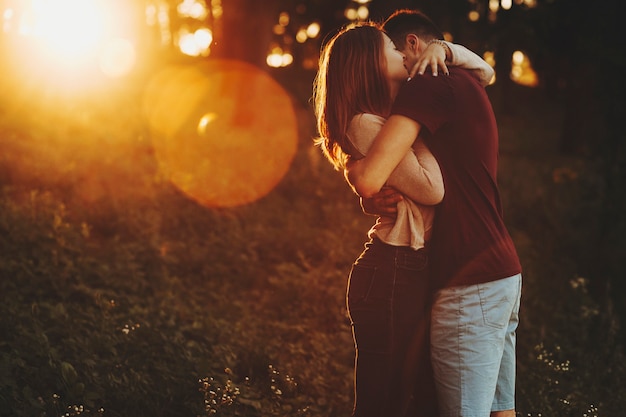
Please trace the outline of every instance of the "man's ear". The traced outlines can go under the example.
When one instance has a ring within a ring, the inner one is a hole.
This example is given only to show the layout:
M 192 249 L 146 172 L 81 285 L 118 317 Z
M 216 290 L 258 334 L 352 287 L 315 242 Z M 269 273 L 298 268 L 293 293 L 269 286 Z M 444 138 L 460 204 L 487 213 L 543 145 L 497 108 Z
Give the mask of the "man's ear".
M 418 36 L 414 34 L 407 34 L 405 38 L 405 41 L 407 46 L 412 52 L 416 53 L 419 49 L 420 40 Z

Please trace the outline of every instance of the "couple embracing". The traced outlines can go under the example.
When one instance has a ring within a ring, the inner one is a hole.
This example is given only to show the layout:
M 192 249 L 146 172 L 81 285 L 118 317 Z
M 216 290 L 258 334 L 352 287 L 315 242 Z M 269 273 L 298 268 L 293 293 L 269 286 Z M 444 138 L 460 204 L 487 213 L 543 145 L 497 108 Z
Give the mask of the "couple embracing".
M 521 291 L 521 267 L 513 242 L 504 224 L 497 182 L 498 135 L 494 114 L 484 88 L 493 76 L 493 69 L 478 56 L 462 46 L 443 41 L 442 33 L 427 16 L 416 10 L 398 10 L 380 26 L 370 22 L 345 27 L 325 44 L 313 90 L 319 137 L 317 141 L 328 159 L 345 177 L 360 198 L 365 212 L 379 216 L 367 235 L 369 239 L 350 272 L 346 299 L 356 348 L 354 417 L 515 417 L 515 342 Z

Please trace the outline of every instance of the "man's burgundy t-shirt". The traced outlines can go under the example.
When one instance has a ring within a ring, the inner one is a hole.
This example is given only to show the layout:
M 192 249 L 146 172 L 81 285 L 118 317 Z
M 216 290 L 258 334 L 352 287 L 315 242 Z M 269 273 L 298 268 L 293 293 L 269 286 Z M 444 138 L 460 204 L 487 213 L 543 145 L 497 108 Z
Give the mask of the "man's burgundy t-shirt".
M 444 179 L 445 193 L 443 201 L 437 207 L 430 246 L 432 277 L 435 288 L 481 283 L 509 277 L 521 273 L 521 266 L 512 240 L 505 226 L 497 183 L 498 133 L 494 113 L 485 90 L 469 71 L 458 68 L 450 68 L 450 76 L 442 75 L 434 77 L 429 74 L 417 76 L 403 86 L 397 97 L 391 113 L 406 116 L 418 122 L 422 126 L 421 133 L 440 165 Z

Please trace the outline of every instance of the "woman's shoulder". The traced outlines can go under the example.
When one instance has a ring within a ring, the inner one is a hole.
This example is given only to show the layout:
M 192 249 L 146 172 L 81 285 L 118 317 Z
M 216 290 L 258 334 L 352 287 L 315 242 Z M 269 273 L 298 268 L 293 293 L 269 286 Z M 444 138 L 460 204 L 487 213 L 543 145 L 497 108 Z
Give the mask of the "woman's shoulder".
M 371 113 L 359 113 L 353 117 L 350 124 L 356 126 L 364 125 L 368 125 L 372 124 L 381 126 L 387 120 L 381 116 Z
M 348 129 L 353 132 L 358 133 L 363 133 L 367 134 L 371 131 L 376 131 L 380 130 L 384 123 L 386 119 L 378 115 L 370 113 L 361 113 L 354 116 L 350 122 Z
M 369 113 L 361 113 L 354 116 L 351 121 L 347 133 L 348 139 L 354 147 L 361 155 L 365 155 L 377 134 L 380 130 L 385 121 L 384 117 Z
M 363 135 L 363 134 L 367 135 L 372 131 L 378 132 L 384 123 L 386 118 L 370 113 L 361 113 L 354 116 L 350 122 L 348 129 L 353 134 Z

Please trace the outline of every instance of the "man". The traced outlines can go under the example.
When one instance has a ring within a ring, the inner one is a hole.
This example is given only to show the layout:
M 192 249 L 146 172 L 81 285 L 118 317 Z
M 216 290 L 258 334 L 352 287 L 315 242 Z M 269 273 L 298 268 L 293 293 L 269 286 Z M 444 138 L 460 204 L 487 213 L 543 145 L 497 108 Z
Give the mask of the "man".
M 469 72 L 453 67 L 437 77 L 416 76 L 406 83 L 397 96 L 392 112 L 366 157 L 350 166 L 347 176 L 357 192 L 364 198 L 371 197 L 380 191 L 390 174 L 406 153 L 418 135 L 423 137 L 440 164 L 444 181 L 445 195 L 441 204 L 437 207 L 430 246 L 431 280 L 434 292 L 431 329 L 431 354 L 441 417 L 515 417 L 515 332 L 517 327 L 521 285 L 521 266 L 511 238 L 504 224 L 497 182 L 498 135 L 495 117 L 485 90 Z M 441 40 L 443 35 L 426 16 L 417 11 L 401 10 L 393 14 L 384 24 L 384 29 L 407 59 L 407 67 L 412 68 L 429 42 Z

